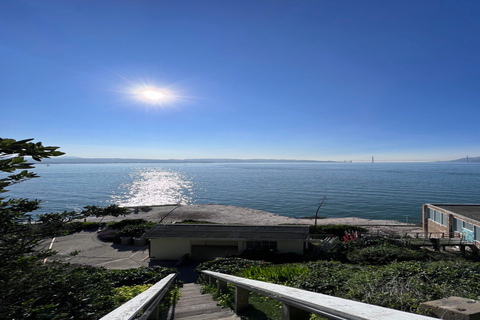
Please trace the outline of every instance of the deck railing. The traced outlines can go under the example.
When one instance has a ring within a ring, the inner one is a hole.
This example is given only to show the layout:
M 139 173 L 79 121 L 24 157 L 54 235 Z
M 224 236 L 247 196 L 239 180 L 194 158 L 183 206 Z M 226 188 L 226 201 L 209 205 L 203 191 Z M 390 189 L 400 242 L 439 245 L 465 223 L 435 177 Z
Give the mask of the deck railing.
M 408 232 L 403 234 L 403 237 L 406 238 L 410 237 L 411 238 L 430 238 L 428 239 L 435 238 L 452 238 L 463 239 L 464 237 L 462 233 L 455 231 L 451 231 L 453 232 Z
M 253 292 L 275 299 L 282 302 L 282 320 L 298 320 L 309 319 L 311 313 L 332 319 L 345 320 L 349 319 L 354 320 L 431 320 L 436 318 L 428 317 L 387 308 L 317 293 L 281 285 L 263 282 L 210 271 L 202 271 L 202 274 L 206 276 L 209 283 L 216 283 L 217 289 L 223 292 L 227 291 L 227 282 L 235 287 L 235 295 L 234 310 L 236 314 L 248 307 L 249 292 Z
M 150 319 L 159 319 L 159 310 L 158 306 L 176 277 L 176 274 L 170 274 L 145 291 L 125 303 L 100 319 L 101 320 L 111 320 Z

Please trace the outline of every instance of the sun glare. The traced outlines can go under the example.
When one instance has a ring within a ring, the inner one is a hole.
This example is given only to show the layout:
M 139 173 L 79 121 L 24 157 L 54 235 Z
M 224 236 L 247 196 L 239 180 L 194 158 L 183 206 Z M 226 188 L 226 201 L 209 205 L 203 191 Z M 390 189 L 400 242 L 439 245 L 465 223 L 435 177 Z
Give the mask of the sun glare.
M 180 105 L 191 98 L 184 95 L 183 91 L 178 88 L 172 83 L 163 83 L 150 79 L 130 79 L 129 77 L 123 76 L 125 83 L 122 85 L 123 89 L 119 92 L 125 93 L 124 97 L 128 99 L 132 105 L 149 110 L 160 109 L 180 109 Z
M 149 90 L 145 90 L 143 93 L 143 94 L 146 98 L 154 101 L 161 100 L 167 97 L 166 96 L 166 95 L 160 91 L 156 90 L 151 90 L 151 89 Z
M 134 96 L 136 100 L 152 107 L 158 108 L 164 108 L 176 101 L 177 99 L 176 95 L 170 90 L 165 88 L 161 88 L 150 86 L 140 86 L 133 90 Z

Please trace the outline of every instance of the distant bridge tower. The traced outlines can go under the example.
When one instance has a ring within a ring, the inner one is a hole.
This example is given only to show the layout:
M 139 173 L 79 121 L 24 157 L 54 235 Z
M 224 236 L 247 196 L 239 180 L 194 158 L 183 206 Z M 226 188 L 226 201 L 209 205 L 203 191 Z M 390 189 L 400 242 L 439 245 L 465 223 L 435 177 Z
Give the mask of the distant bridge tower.
M 372 163 L 374 163 L 374 156 L 372 156 Z
M 469 161 L 469 156 L 467 155 L 466 160 L 467 164 Z

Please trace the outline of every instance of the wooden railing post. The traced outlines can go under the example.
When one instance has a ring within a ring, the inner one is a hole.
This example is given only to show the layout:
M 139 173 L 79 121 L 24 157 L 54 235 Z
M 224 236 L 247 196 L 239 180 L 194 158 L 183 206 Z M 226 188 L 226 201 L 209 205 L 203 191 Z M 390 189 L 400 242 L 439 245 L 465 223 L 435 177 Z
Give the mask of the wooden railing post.
M 309 320 L 311 315 L 310 313 L 306 311 L 289 305 L 284 303 L 282 303 L 282 316 L 281 320 Z
M 226 293 L 227 291 L 227 282 L 217 279 L 217 290 L 221 292 L 222 293 Z
M 238 313 L 247 308 L 248 308 L 249 304 L 249 291 L 243 288 L 236 286 L 235 287 L 235 299 L 234 312 L 238 314 Z
M 157 304 L 150 315 L 148 316 L 148 320 L 158 320 L 159 318 L 159 305 Z

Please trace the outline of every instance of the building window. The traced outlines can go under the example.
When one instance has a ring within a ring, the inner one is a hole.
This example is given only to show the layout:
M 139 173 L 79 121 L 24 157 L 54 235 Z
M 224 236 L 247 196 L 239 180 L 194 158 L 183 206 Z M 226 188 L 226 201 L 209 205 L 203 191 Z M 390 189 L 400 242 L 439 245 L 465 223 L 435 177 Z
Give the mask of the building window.
M 456 218 L 453 218 L 453 231 L 460 232 L 461 234 L 463 227 L 463 221 Z
M 470 231 L 474 231 L 474 226 L 471 224 L 467 222 L 463 221 L 463 229 L 466 229 Z
M 275 241 L 247 241 L 247 249 L 262 250 L 277 250 L 277 242 Z
M 437 211 L 433 209 L 429 209 L 428 213 L 428 217 L 430 221 L 431 220 L 444 226 L 448 225 L 447 224 L 447 215 L 441 212 Z

